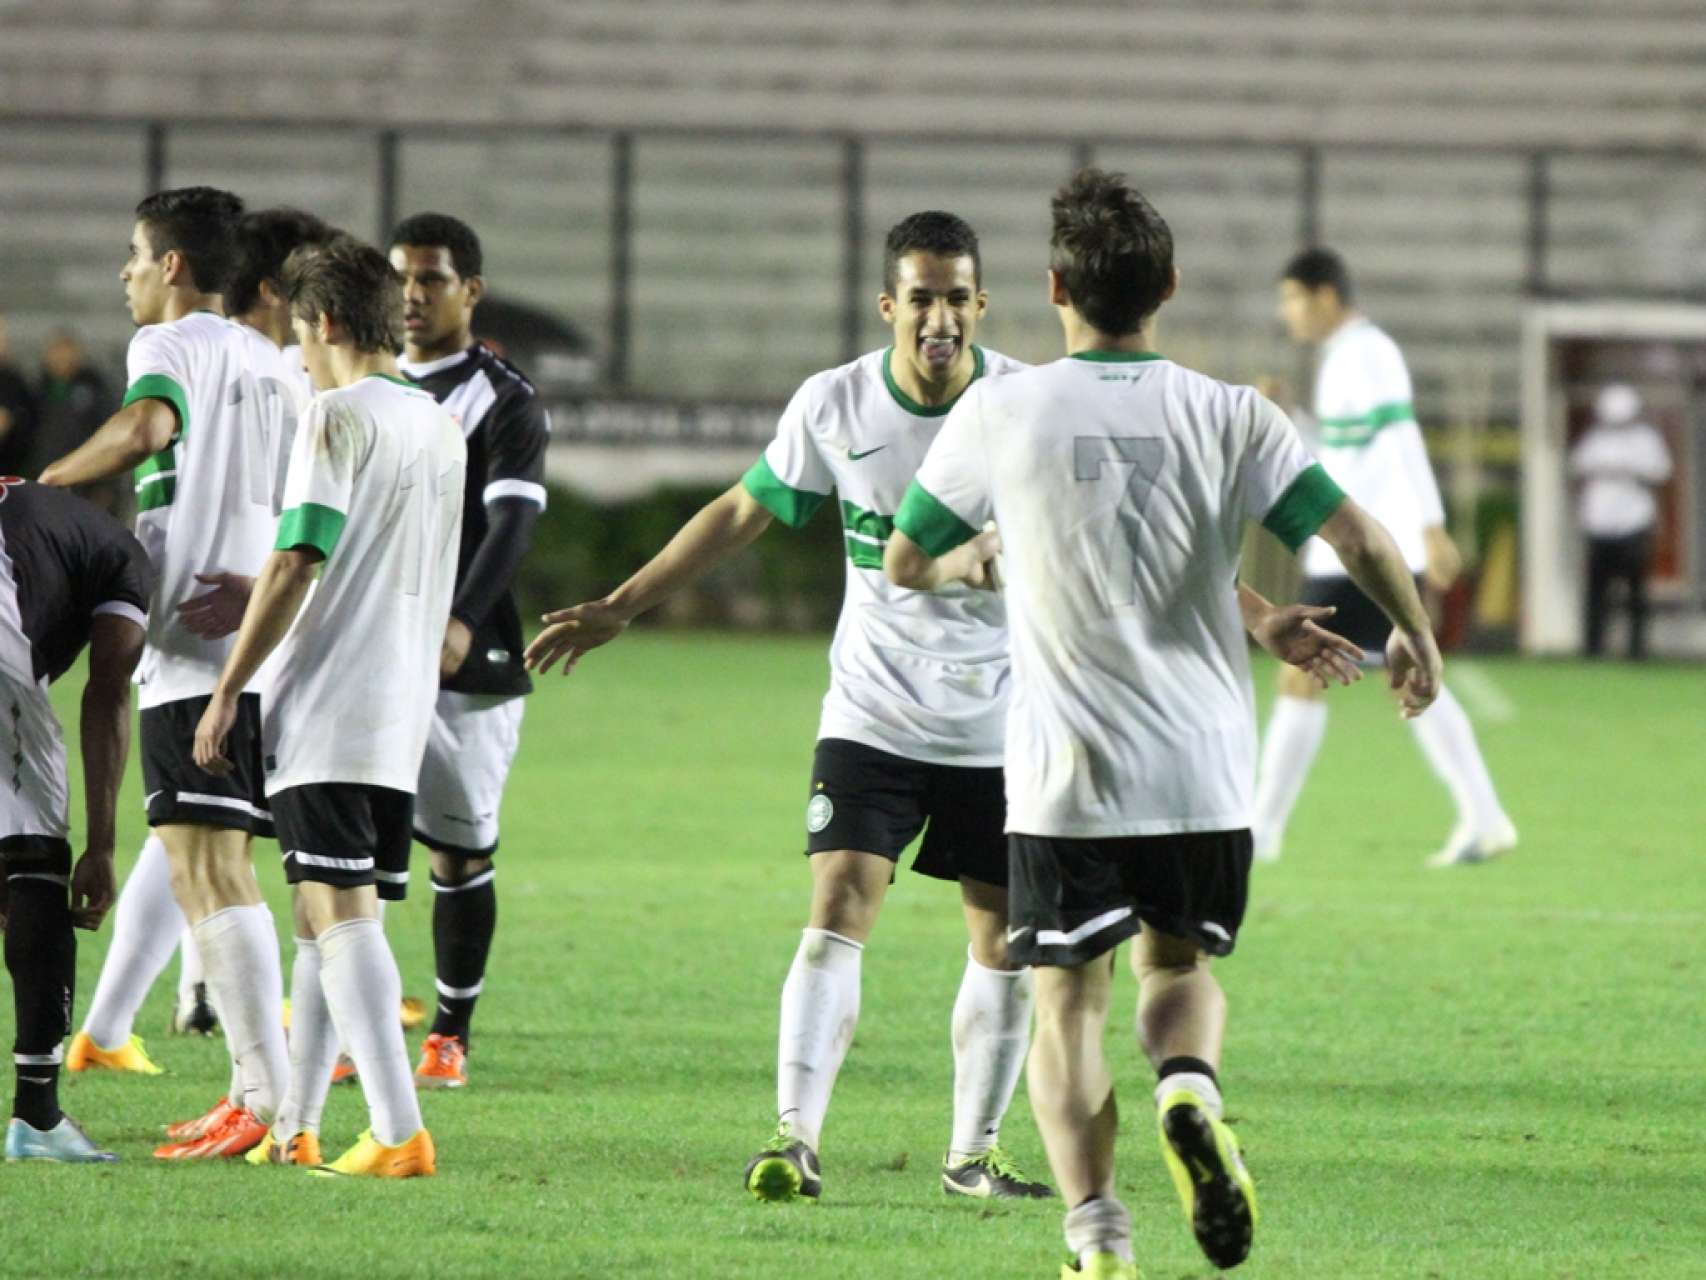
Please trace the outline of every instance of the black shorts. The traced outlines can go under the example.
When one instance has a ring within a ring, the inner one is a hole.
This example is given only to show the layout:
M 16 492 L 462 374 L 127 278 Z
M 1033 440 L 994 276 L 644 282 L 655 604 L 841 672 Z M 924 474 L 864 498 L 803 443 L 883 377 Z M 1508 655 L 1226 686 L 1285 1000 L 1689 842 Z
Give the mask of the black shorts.
M 311 783 L 275 792 L 271 799 L 288 884 L 316 882 L 344 889 L 376 884 L 379 898 L 399 902 L 406 896 L 413 825 L 413 794 L 398 789 L 351 783 Z
M 954 882 L 964 877 L 1004 887 L 1008 882 L 1003 769 L 944 765 L 909 760 L 850 740 L 827 738 L 817 742 L 807 812 L 808 854 L 839 850 L 873 853 L 895 861 L 922 830 L 925 837 L 912 865 L 913 871 Z
M 44 835 L 13 835 L 0 838 L 0 873 L 7 878 L 25 877 L 49 879 L 68 884 L 72 863 L 71 847 L 67 839 Z
M 1382 665 L 1385 660 L 1385 647 L 1393 627 L 1389 617 L 1347 576 L 1306 577 L 1302 585 L 1299 602 L 1306 605 L 1335 607 L 1337 613 L 1323 624 L 1328 629 L 1344 637 L 1364 650 L 1369 664 Z M 1419 591 L 1422 583 L 1419 578 L 1415 580 Z
M 261 707 L 259 694 L 240 694 L 235 722 L 227 740 L 226 754 L 234 768 L 223 778 L 203 770 L 193 762 L 194 734 L 211 700 L 207 696 L 178 700 L 140 711 L 141 757 L 149 827 L 180 823 L 240 830 L 259 836 L 273 836 L 273 823 L 264 789 L 261 743 Z
M 1009 838 L 1011 873 L 1008 939 L 1009 961 L 1026 966 L 1079 966 L 1111 949 L 1146 925 L 1162 933 L 1194 941 L 1211 956 L 1231 953 L 1246 908 L 1253 841 L 1248 830 L 1150 836 L 1074 839 L 1013 834 Z

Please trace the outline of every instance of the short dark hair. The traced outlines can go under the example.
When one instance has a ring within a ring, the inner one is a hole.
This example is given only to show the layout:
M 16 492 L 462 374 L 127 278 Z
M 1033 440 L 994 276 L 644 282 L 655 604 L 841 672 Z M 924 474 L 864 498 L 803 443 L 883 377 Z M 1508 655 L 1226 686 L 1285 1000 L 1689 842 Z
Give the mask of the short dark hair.
M 175 250 L 187 260 L 196 289 L 203 293 L 221 292 L 236 263 L 236 227 L 245 207 L 242 200 L 233 193 L 212 187 L 198 186 L 161 191 L 146 197 L 136 205 L 135 218 L 144 225 L 155 259 Z
M 403 219 L 392 232 L 388 247 L 400 245 L 448 248 L 457 275 L 464 279 L 483 275 L 483 253 L 479 237 L 468 224 L 450 215 L 433 212 L 421 212 Z
M 319 245 L 306 245 L 293 251 L 285 263 L 282 282 L 294 316 L 313 324 L 324 314 L 347 330 L 356 348 L 363 352 L 396 352 L 403 346 L 403 281 L 381 252 L 345 233 Z
M 964 219 L 946 211 L 930 210 L 911 214 L 894 225 L 885 238 L 883 269 L 883 288 L 891 297 L 897 286 L 899 260 L 910 252 L 926 252 L 946 258 L 971 257 L 974 265 L 974 280 L 981 288 L 981 258 L 977 234 Z
M 1348 304 L 1352 299 L 1352 285 L 1348 269 L 1342 256 L 1330 248 L 1316 246 L 1301 251 L 1289 261 L 1281 275 L 1281 280 L 1292 280 L 1312 290 L 1331 286 L 1338 294 L 1341 302 Z
M 1174 273 L 1174 241 L 1168 224 L 1147 200 L 1128 183 L 1124 175 L 1086 167 L 1056 193 L 1051 202 L 1053 224 L 1050 266 L 1059 276 L 1075 309 L 1098 331 L 1115 337 L 1133 333 L 1158 309 L 1172 286 Z
M 224 291 L 225 310 L 230 315 L 245 314 L 259 304 L 262 281 L 281 281 L 285 262 L 294 250 L 304 245 L 323 244 L 335 234 L 333 228 L 314 215 L 293 208 L 281 207 L 246 213 L 240 220 L 237 231 L 237 263 Z

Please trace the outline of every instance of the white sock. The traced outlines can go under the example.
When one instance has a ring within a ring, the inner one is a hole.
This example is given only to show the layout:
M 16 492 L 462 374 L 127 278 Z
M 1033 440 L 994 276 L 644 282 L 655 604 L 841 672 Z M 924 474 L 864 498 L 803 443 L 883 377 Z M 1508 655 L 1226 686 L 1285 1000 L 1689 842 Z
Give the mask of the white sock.
M 1506 820 L 1466 712 L 1447 688 L 1442 687 L 1433 706 L 1410 722 L 1417 741 L 1432 768 L 1449 789 L 1460 823 L 1480 834 L 1499 828 Z
M 1000 1125 L 1024 1068 L 1031 1035 L 1034 983 L 1030 970 L 1004 971 L 985 968 L 969 956 L 967 966 L 953 1010 L 952 1033 L 955 1066 L 954 1109 L 950 1162 L 957 1163 L 990 1150 L 998 1143 Z
M 184 927 L 184 917 L 173 896 L 164 844 L 152 834 L 145 842 L 136 863 L 125 882 L 115 907 L 113 937 L 101 970 L 84 1028 L 97 1046 L 113 1050 L 127 1042 L 133 1031 L 135 1018 L 150 988 L 169 962 L 175 942 Z
M 323 932 L 318 939 L 321 982 L 339 1042 L 346 1045 L 356 1064 L 361 1085 L 369 1107 L 372 1133 L 379 1143 L 396 1147 L 423 1128 L 413 1077 L 398 1016 L 401 993 L 400 975 L 378 919 L 344 921 Z
M 1165 1096 L 1174 1090 L 1185 1089 L 1202 1099 L 1208 1111 L 1217 1118 L 1223 1117 L 1223 1099 L 1216 1081 L 1210 1077 L 1196 1072 L 1175 1072 L 1159 1080 L 1154 1095 L 1158 1107 Z
M 196 944 L 193 930 L 186 926 L 179 938 L 179 972 L 177 992 L 180 1007 L 193 1001 L 194 987 L 205 982 L 204 970 L 198 945 Z
M 806 928 L 782 990 L 778 1066 L 778 1112 L 796 1136 L 816 1151 L 834 1082 L 854 1034 L 859 1012 L 862 944 L 827 930 Z
M 1266 858 L 1278 857 L 1287 822 L 1324 737 L 1328 711 L 1326 703 L 1318 699 L 1301 699 L 1282 695 L 1276 698 L 1274 709 L 1262 741 L 1253 815 L 1253 834 L 1257 848 Z
M 1085 1201 L 1068 1212 L 1065 1218 L 1065 1238 L 1068 1249 L 1076 1255 L 1081 1265 L 1088 1263 L 1090 1255 L 1096 1253 L 1112 1253 L 1125 1262 L 1134 1261 L 1130 1215 L 1118 1198 L 1098 1196 Z
M 296 937 L 292 979 L 292 1021 L 289 1039 L 290 1072 L 288 1085 L 274 1125 L 274 1135 L 283 1141 L 304 1130 L 318 1134 L 339 1048 L 336 1032 L 322 988 L 320 949 L 315 939 Z
M 264 904 L 222 908 L 193 926 L 205 966 L 206 980 L 216 1002 L 234 1068 L 233 1085 L 240 1083 L 240 1098 L 232 1098 L 265 1122 L 272 1121 L 286 1084 L 288 1059 L 282 1022 L 282 977 L 272 916 Z

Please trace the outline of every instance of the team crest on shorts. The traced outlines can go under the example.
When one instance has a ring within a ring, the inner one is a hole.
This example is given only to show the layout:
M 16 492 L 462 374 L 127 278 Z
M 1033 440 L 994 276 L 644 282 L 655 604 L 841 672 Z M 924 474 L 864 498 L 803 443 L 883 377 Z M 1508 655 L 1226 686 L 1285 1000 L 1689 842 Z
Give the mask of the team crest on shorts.
M 808 832 L 815 834 L 824 830 L 833 818 L 834 806 L 829 796 L 820 793 L 813 796 L 807 807 L 807 824 Z

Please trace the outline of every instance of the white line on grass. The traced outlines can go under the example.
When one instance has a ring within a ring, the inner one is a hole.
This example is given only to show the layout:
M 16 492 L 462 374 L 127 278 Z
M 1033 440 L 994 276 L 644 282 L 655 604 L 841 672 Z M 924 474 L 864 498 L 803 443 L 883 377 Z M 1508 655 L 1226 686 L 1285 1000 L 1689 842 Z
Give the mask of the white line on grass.
M 1458 662 L 1450 663 L 1447 673 L 1447 682 L 1468 706 L 1474 718 L 1490 723 L 1505 723 L 1515 719 L 1518 713 L 1517 706 L 1481 665 L 1471 662 Z

